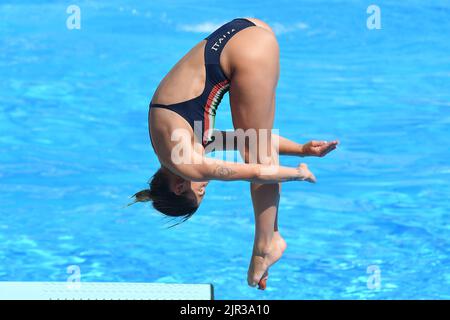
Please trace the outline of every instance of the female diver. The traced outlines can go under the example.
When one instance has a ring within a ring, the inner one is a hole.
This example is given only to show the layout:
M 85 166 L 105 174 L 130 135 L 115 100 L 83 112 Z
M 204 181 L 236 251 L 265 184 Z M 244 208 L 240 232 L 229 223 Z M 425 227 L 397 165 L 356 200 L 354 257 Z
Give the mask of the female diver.
M 162 167 L 156 172 L 149 183 L 149 188 L 134 194 L 135 202 L 152 201 L 154 208 L 166 215 L 188 219 L 198 208 L 205 194 L 205 188 L 210 180 L 232 181 L 237 180 L 249 181 L 255 219 L 255 233 L 253 250 L 247 277 L 248 285 L 265 289 L 269 267 L 281 258 L 286 245 L 278 230 L 277 219 L 281 182 L 293 180 L 315 182 L 315 177 L 302 162 L 297 168 L 278 166 L 277 155 L 312 156 L 323 156 L 337 147 L 338 141 L 312 141 L 302 145 L 272 133 L 275 109 L 275 92 L 279 76 L 279 47 L 274 33 L 267 23 L 255 18 L 236 18 L 220 27 L 198 43 L 175 64 L 156 89 L 150 103 L 148 118 L 150 141 Z M 223 96 L 228 91 L 235 132 L 257 131 L 252 142 L 247 134 L 243 143 L 236 145 L 239 135 L 230 137 L 231 133 L 214 130 L 214 121 L 217 107 Z M 239 163 L 208 158 L 204 155 L 212 150 L 224 150 L 228 149 L 239 150 L 246 163 Z

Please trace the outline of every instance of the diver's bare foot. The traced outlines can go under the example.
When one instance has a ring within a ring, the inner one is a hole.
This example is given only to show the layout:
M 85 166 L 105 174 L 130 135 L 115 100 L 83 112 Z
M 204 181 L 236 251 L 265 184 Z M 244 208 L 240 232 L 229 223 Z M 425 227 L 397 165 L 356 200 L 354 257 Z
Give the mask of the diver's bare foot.
M 250 261 L 250 265 L 248 271 L 248 276 L 247 280 L 249 286 L 255 287 L 260 281 L 270 266 L 269 261 L 269 252 L 273 252 L 274 247 L 270 247 L 265 254 L 264 252 L 258 253 L 254 251 Z
M 254 250 L 251 260 L 248 272 L 248 284 L 253 287 L 259 284 L 259 288 L 263 290 L 265 289 L 268 276 L 268 268 L 278 261 L 281 257 L 283 253 L 286 248 L 286 243 L 279 233 L 275 231 L 270 247 L 266 250 L 262 252 L 258 252 L 257 250 Z
M 274 236 L 272 242 L 277 246 L 280 251 L 281 249 L 281 254 L 283 254 L 287 246 L 286 242 L 285 241 L 281 236 L 278 231 L 275 231 Z M 265 290 L 267 286 L 267 282 L 269 273 L 268 272 L 268 268 L 258 283 L 258 289 L 263 290 Z

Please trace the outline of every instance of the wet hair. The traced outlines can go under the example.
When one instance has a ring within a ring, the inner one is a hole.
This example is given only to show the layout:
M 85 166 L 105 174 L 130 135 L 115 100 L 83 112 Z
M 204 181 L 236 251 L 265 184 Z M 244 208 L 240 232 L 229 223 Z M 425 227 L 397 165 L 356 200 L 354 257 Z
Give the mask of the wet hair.
M 128 205 L 138 202 L 146 202 L 151 201 L 154 208 L 165 215 L 170 217 L 181 218 L 183 219 L 180 223 L 185 221 L 191 217 L 195 213 L 198 208 L 197 202 L 187 196 L 187 192 L 180 195 L 175 194 L 170 188 L 169 175 L 160 168 L 149 181 L 149 189 L 145 189 L 138 192 L 133 195 L 134 201 Z

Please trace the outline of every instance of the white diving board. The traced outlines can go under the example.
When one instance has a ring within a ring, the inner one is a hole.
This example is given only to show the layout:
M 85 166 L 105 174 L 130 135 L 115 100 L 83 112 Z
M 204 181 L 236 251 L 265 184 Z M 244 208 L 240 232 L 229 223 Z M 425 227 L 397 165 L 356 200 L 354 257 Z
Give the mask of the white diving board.
M 176 284 L 142 283 L 97 282 L 0 282 L 0 300 L 210 300 L 214 299 L 213 285 L 209 284 Z

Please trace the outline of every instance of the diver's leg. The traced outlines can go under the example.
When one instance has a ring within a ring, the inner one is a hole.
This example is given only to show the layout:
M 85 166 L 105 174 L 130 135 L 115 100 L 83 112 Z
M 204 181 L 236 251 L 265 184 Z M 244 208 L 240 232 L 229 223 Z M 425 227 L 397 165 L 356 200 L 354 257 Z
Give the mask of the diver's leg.
M 274 231 L 268 255 L 269 266 L 273 264 L 280 259 L 285 250 L 287 246 L 286 242 L 282 237 L 279 231 L 278 226 L 278 208 L 279 200 L 282 184 L 278 183 L 278 199 L 276 204 L 274 224 L 273 225 L 273 229 Z M 261 213 L 265 210 L 261 207 L 264 207 L 263 203 L 259 200 L 259 197 L 264 198 L 265 196 L 261 191 L 261 194 L 253 192 L 252 195 L 252 199 L 255 213 L 255 217 L 257 217 L 259 212 Z M 260 279 L 259 284 L 261 289 L 265 289 L 267 280 L 269 275 L 268 272 L 268 267 Z M 256 224 L 255 229 L 255 244 L 259 243 L 261 236 L 256 235 L 262 230 L 260 226 Z M 251 263 L 249 271 L 249 280 L 250 282 L 254 275 L 254 267 Z M 273 153 L 272 163 L 278 163 L 276 149 Z M 252 257 L 252 263 L 255 259 L 258 260 L 257 254 Z M 275 108 L 275 95 L 272 104 L 272 108 Z M 270 227 L 270 222 L 266 224 Z M 252 192 L 255 190 L 251 188 Z M 273 144 L 272 147 L 276 147 Z M 254 253 L 256 253 L 254 249 Z
M 261 156 L 260 150 L 272 150 L 271 133 L 274 117 L 275 106 L 274 102 L 275 96 L 275 91 L 279 75 L 279 49 L 275 36 L 266 31 L 255 31 L 253 35 L 246 33 L 250 37 L 245 40 L 244 31 L 241 38 L 243 45 L 251 43 L 251 50 L 241 50 L 239 56 L 234 62 L 234 71 L 232 75 L 230 87 L 230 102 L 234 127 L 242 130 L 254 129 L 259 133 L 264 128 L 266 135 L 259 136 L 255 155 L 249 145 L 243 153 L 244 161 L 249 162 L 251 156 L 260 163 L 269 164 L 266 155 Z M 255 235 L 253 253 L 248 274 L 248 285 L 255 286 L 259 282 L 269 267 L 281 257 L 281 252 L 273 243 L 274 231 L 277 227 L 276 219 L 280 195 L 280 183 L 260 185 L 252 182 L 250 187 L 255 217 Z M 260 148 L 265 139 L 265 148 Z

